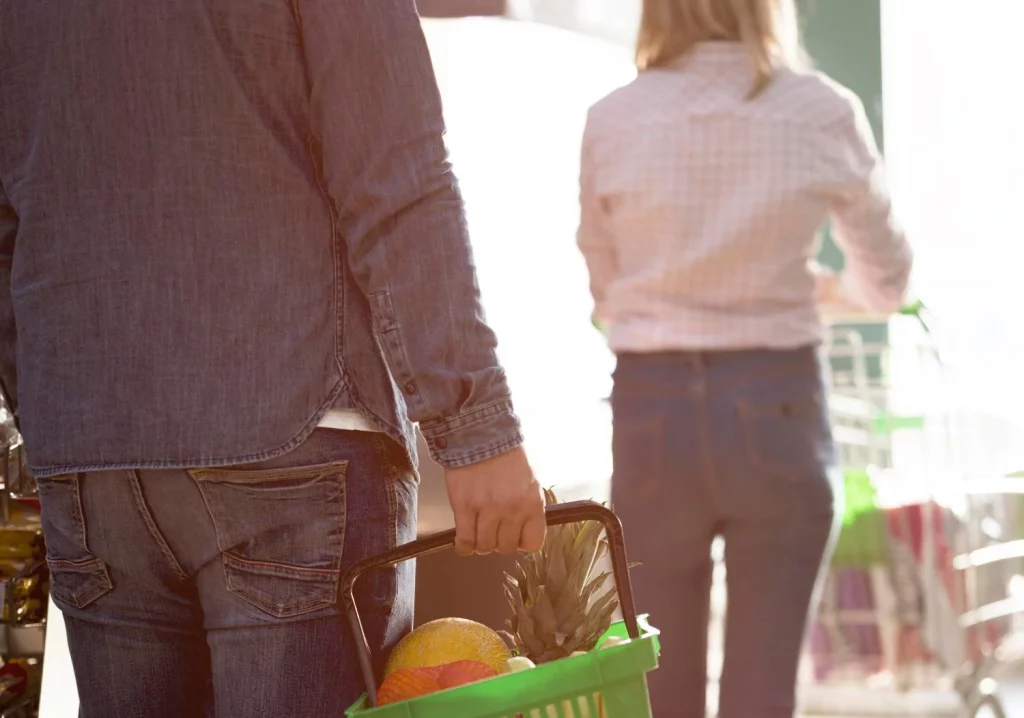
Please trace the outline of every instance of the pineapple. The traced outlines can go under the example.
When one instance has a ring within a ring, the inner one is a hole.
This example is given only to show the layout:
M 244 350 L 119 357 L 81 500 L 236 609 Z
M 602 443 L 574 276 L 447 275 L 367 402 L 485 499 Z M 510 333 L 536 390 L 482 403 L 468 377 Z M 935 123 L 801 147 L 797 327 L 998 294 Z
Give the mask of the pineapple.
M 594 521 L 550 527 L 541 552 L 523 556 L 517 561 L 515 575 L 505 575 L 505 591 L 512 613 L 505 626 L 510 630 L 500 632 L 511 647 L 537 664 L 569 657 L 575 652 L 591 650 L 609 627 L 618 605 L 614 587 L 598 596 L 611 573 L 606 570 L 591 578 L 596 562 L 608 551 L 607 541 L 603 538 L 601 525 Z M 558 502 L 553 492 L 545 489 L 545 498 L 549 505 Z

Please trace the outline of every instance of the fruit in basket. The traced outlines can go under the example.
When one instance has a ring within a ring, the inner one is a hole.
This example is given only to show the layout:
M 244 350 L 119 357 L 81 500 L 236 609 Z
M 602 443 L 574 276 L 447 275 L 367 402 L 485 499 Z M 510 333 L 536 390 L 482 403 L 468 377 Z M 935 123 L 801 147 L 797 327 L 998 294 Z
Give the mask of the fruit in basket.
M 505 593 L 513 613 L 506 623 L 508 630 L 501 635 L 522 655 L 539 664 L 571 656 L 574 652 L 591 650 L 609 627 L 618 603 L 613 589 L 597 597 L 611 573 L 604 571 L 591 578 L 596 562 L 608 551 L 607 541 L 602 537 L 602 527 L 597 522 L 583 522 L 549 528 L 545 542 L 540 552 L 523 556 L 517 562 L 514 576 L 506 574 Z M 544 490 L 547 504 L 558 503 L 557 498 L 551 490 Z
M 446 665 L 422 668 L 402 668 L 390 674 L 383 682 L 378 691 L 378 705 L 387 705 L 431 694 L 440 691 L 458 687 L 496 676 L 498 671 L 487 665 L 476 661 L 457 661 Z
M 400 669 L 442 666 L 460 661 L 475 661 L 491 668 L 496 673 L 501 671 L 505 661 L 513 655 L 502 637 L 497 633 L 483 624 L 460 618 L 441 618 L 419 626 L 399 642 L 390 655 L 385 668 L 385 677 Z
M 524 656 L 516 656 L 506 661 L 503 671 L 505 673 L 515 673 L 531 669 L 536 667 L 533 661 Z
M 437 678 L 437 683 L 442 690 L 458 687 L 497 676 L 498 672 L 491 666 L 475 661 L 458 661 L 442 667 L 441 671 Z
M 440 690 L 437 679 L 441 669 L 405 668 L 394 672 L 385 679 L 378 690 L 378 705 L 387 705 L 431 694 Z

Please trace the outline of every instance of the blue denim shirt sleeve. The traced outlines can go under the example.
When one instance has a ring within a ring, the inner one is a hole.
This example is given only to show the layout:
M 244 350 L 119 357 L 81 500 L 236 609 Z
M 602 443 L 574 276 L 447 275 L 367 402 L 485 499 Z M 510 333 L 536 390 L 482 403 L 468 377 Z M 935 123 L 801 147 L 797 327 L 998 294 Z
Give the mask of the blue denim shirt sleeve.
M 496 355 L 496 338 L 484 319 L 461 195 L 446 152 L 441 102 L 422 28 L 412 0 L 292 0 L 300 26 L 310 86 L 312 129 L 322 163 L 321 178 L 335 211 L 339 241 L 343 242 L 356 281 L 371 303 L 375 328 L 394 378 L 403 391 L 411 420 L 418 421 L 434 458 L 445 467 L 465 465 L 495 456 L 522 444 L 519 421 L 513 410 L 505 375 Z
M 16 328 L 11 291 L 11 275 L 15 238 L 18 226 L 18 218 L 6 195 L 2 183 L 0 183 L 0 387 L 14 412 L 17 408 L 16 400 Z

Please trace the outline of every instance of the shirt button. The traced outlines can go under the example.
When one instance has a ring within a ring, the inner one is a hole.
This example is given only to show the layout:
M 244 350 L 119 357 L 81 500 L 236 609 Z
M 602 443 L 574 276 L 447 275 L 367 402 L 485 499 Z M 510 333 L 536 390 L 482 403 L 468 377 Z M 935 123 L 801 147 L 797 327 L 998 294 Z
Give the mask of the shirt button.
M 416 383 L 411 381 L 406 383 L 404 388 L 407 394 L 412 395 L 416 394 L 418 390 Z
M 447 448 L 448 444 L 447 440 L 442 437 L 436 440 L 436 444 L 437 448 L 442 449 Z

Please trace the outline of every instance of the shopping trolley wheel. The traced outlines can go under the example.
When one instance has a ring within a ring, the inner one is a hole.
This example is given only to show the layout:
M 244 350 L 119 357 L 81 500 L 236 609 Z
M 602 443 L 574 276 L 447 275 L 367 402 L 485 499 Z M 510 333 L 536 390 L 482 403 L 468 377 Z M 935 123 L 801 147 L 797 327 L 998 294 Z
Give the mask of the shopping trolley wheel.
M 975 703 L 968 714 L 969 718 L 1007 718 L 1007 715 L 999 699 L 993 695 L 986 695 Z

